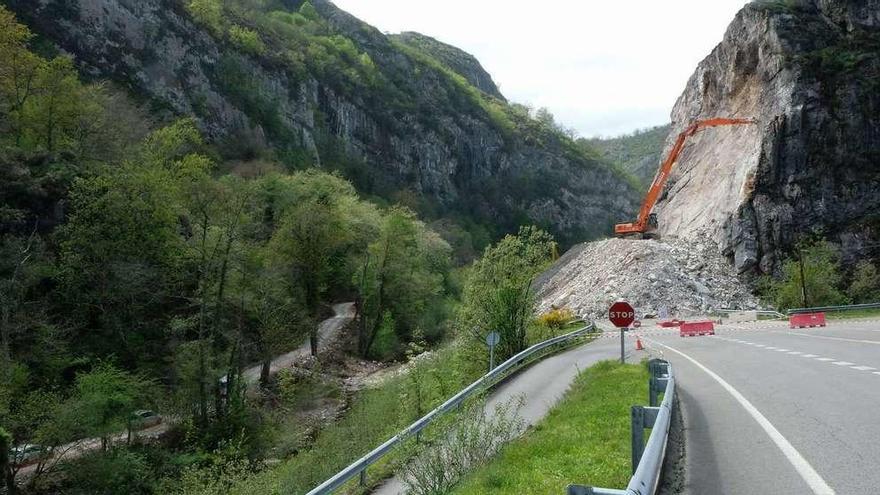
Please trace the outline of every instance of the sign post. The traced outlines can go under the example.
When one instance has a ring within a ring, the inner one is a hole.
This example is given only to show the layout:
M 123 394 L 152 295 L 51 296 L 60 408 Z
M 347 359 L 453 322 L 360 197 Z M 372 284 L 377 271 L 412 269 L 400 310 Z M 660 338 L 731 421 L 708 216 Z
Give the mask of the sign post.
M 621 357 L 621 363 L 625 363 L 625 355 L 624 332 L 627 327 L 632 324 L 635 319 L 635 312 L 632 306 L 628 303 L 624 301 L 618 301 L 611 306 L 609 310 L 609 319 L 613 325 L 620 329 Z
M 490 332 L 486 337 L 486 343 L 489 348 L 490 352 L 489 373 L 494 369 L 494 349 L 500 341 L 500 334 L 497 332 Z

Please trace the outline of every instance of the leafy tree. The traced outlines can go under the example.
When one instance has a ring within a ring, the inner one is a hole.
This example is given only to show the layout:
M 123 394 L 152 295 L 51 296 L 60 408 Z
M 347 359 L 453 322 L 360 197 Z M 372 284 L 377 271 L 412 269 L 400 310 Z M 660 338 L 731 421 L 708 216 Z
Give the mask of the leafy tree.
M 862 261 L 857 264 L 852 277 L 852 281 L 847 292 L 855 303 L 866 303 L 877 302 L 880 298 L 880 276 L 875 265 L 869 261 Z
M 328 289 L 327 284 L 338 264 L 344 262 L 345 252 L 349 239 L 345 216 L 333 196 L 322 194 L 316 197 L 305 199 L 287 211 L 271 241 L 271 249 L 277 256 L 278 262 L 285 266 L 293 282 L 291 286 L 301 289 L 310 320 L 310 343 L 312 356 L 318 356 L 318 330 L 317 325 Z
M 12 448 L 12 436 L 2 427 L 0 427 L 0 473 L 3 477 L 4 484 L 8 493 L 11 494 L 15 492 L 16 488 L 14 477 L 11 472 L 10 459 L 9 453 Z
M 427 306 L 436 300 L 443 290 L 443 275 L 448 269 L 450 247 L 433 233 L 428 232 L 409 210 L 398 207 L 392 209 L 386 214 L 378 240 L 371 244 L 364 259 L 360 273 L 356 275 L 360 294 L 358 307 L 361 313 L 359 346 L 362 355 L 367 356 L 386 319 L 386 313 L 390 312 L 398 340 L 408 340 L 410 333 L 425 322 L 422 317 L 426 312 Z
M 802 307 L 847 304 L 848 298 L 838 289 L 842 279 L 840 271 L 840 256 L 835 247 L 826 241 L 802 243 L 798 245 L 799 257 L 787 260 L 783 263 L 781 280 L 772 283 L 772 293 L 778 308 L 783 309 Z
M 130 427 L 130 423 L 134 412 L 145 404 L 152 385 L 147 379 L 121 370 L 107 363 L 100 363 L 90 371 L 77 375 L 74 394 L 70 401 L 69 411 L 76 416 L 83 434 L 88 437 L 97 437 L 101 439 L 102 450 L 106 450 L 110 445 L 111 436 Z
M 498 331 L 502 339 L 497 350 L 499 358 L 509 357 L 527 347 L 527 329 L 534 316 L 535 297 L 532 288 L 533 279 L 552 261 L 555 248 L 555 243 L 550 235 L 535 227 L 523 227 L 516 236 L 510 235 L 485 250 L 482 258 L 475 263 L 464 290 L 463 303 L 458 319 L 459 329 L 481 342 L 489 332 Z

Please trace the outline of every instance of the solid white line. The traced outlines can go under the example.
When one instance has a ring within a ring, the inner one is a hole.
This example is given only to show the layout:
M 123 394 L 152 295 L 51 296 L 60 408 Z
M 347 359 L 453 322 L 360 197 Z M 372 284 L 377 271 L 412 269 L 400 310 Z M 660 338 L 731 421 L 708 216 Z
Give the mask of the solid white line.
M 851 366 L 852 369 L 855 369 L 861 371 L 868 371 L 875 370 L 876 368 L 869 366 Z
M 806 334 L 794 332 L 788 332 L 789 334 L 813 338 L 842 341 L 860 343 L 865 343 L 869 344 L 880 345 L 880 341 L 853 339 L 834 337 L 815 335 Z
M 832 495 L 836 493 L 797 450 L 770 422 L 757 408 L 732 386 L 712 371 L 688 355 L 674 348 L 655 341 L 651 341 L 682 356 L 706 373 L 723 387 L 758 423 L 782 452 L 815 494 Z
M 837 362 L 833 362 L 832 364 L 840 366 L 850 366 L 854 364 L 855 363 L 844 361 L 835 361 Z

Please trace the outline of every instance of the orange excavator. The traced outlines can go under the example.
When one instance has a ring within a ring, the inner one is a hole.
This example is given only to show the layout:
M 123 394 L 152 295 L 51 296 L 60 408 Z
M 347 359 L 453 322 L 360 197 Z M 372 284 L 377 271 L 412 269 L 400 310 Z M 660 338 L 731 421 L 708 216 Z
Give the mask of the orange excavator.
M 638 218 L 634 223 L 616 224 L 615 229 L 615 236 L 622 237 L 650 238 L 655 237 L 653 233 L 657 226 L 656 214 L 651 212 L 656 203 L 673 167 L 682 151 L 688 138 L 705 128 L 721 126 L 735 125 L 756 124 L 756 120 L 725 118 L 715 118 L 704 120 L 696 121 L 679 134 L 673 147 L 669 154 L 662 164 L 650 187 L 641 207 Z

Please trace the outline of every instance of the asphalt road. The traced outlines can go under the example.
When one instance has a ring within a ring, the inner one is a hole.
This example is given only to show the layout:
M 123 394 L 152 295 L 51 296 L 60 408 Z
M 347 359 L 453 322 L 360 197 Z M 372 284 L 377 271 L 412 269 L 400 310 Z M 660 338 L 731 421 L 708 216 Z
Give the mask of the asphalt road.
M 488 398 L 486 408 L 487 414 L 493 414 L 497 405 L 519 397 L 523 399 L 523 406 L 519 413 L 526 425 L 533 425 L 545 416 L 556 403 L 564 395 L 579 372 L 601 360 L 619 358 L 620 353 L 619 340 L 601 338 L 595 341 L 544 359 L 511 378 L 496 388 Z M 381 495 L 398 495 L 406 492 L 406 485 L 400 477 L 393 477 L 372 492 Z M 629 361 L 647 358 L 647 352 L 635 352 L 632 342 L 628 342 L 626 350 Z
M 786 322 L 743 323 L 716 327 L 716 336 L 679 338 L 676 331 L 647 328 L 640 332 L 653 353 L 660 354 L 674 365 L 685 428 L 685 494 L 794 494 L 813 493 L 874 494 L 880 490 L 880 343 L 880 320 L 830 320 L 828 327 L 789 330 Z

